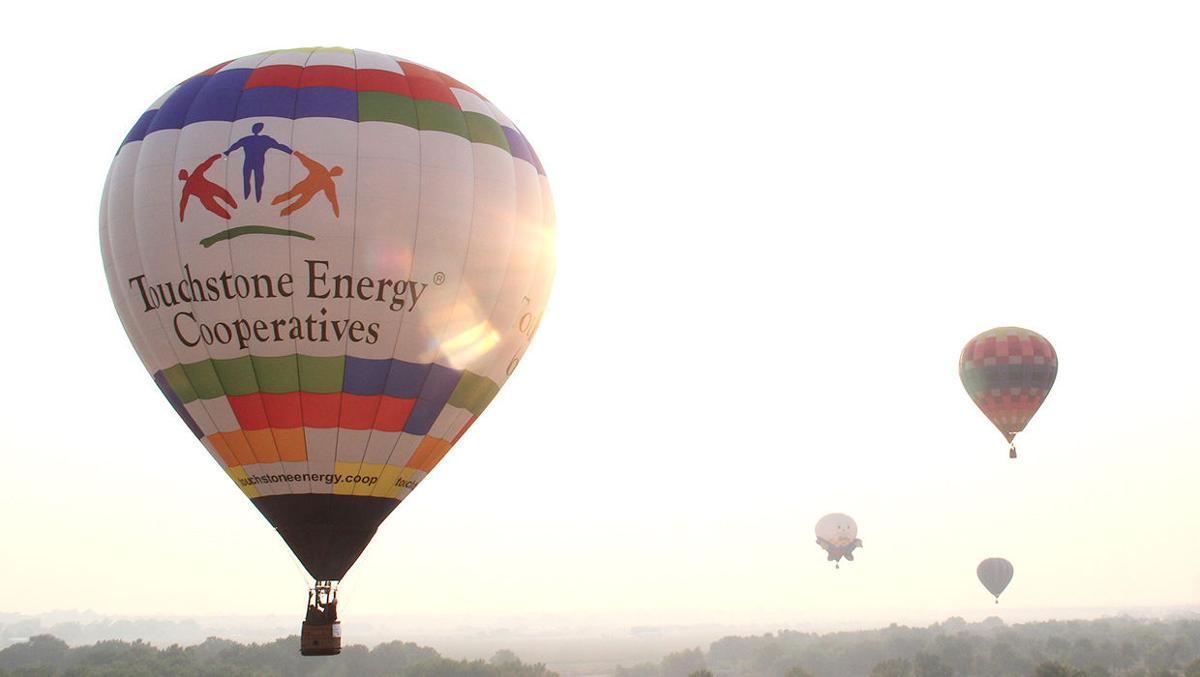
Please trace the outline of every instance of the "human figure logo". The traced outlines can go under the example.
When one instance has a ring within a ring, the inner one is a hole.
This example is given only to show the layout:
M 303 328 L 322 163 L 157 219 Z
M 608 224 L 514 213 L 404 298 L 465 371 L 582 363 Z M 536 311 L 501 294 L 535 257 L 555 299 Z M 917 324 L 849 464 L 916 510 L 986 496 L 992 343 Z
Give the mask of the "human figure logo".
M 280 142 L 265 132 L 265 123 L 257 122 L 251 126 L 251 133 L 238 139 L 222 152 L 211 156 L 192 169 L 179 169 L 178 177 L 183 184 L 179 208 L 179 217 L 181 222 L 186 218 L 188 205 L 192 198 L 196 199 L 205 210 L 226 220 L 231 220 L 239 205 L 227 187 L 204 175 L 222 157 L 233 159 L 239 150 L 242 155 L 242 185 L 243 199 L 248 202 L 253 194 L 254 203 L 261 203 L 264 186 L 267 182 L 267 159 L 271 151 L 277 151 L 295 157 L 306 170 L 306 175 L 285 191 L 275 196 L 270 202 L 271 206 L 282 205 L 278 216 L 288 217 L 307 206 L 311 200 L 319 194 L 323 194 L 335 218 L 341 218 L 335 179 L 343 174 L 343 168 L 336 165 L 329 167 L 308 155 Z M 231 224 L 230 228 L 205 238 L 200 243 L 207 248 L 216 242 L 248 234 L 282 235 L 312 240 L 313 236 L 297 230 L 257 224 Z

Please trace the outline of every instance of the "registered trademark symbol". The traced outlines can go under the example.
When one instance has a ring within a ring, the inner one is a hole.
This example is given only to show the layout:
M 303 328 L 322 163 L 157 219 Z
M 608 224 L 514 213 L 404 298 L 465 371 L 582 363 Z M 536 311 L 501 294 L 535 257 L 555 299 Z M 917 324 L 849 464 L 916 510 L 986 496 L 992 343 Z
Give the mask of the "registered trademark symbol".
M 446 277 L 443 272 L 436 272 L 433 278 L 434 285 L 442 285 L 445 281 Z

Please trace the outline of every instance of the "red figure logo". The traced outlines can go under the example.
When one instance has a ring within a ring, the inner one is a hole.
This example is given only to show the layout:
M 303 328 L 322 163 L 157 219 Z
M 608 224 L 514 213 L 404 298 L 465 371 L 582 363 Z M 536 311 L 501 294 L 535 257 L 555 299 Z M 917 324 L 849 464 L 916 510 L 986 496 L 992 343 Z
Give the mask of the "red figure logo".
M 298 197 L 296 201 L 284 207 L 280 212 L 280 216 L 287 216 L 305 205 L 319 192 L 323 192 L 330 203 L 335 217 L 339 217 L 339 210 L 333 177 L 340 176 L 343 170 L 340 166 L 328 168 L 299 151 L 293 151 L 293 156 L 300 160 L 309 173 L 289 190 L 277 196 L 272 200 L 271 204 L 276 205 Z
M 237 204 L 231 194 L 223 187 L 207 179 L 203 174 L 223 155 L 217 154 L 210 157 L 199 165 L 190 173 L 184 169 L 179 170 L 178 178 L 184 182 L 180 204 L 179 217 L 183 220 L 186 206 L 191 196 L 196 196 L 207 210 L 225 219 L 231 218 L 229 212 L 214 199 L 219 198 L 231 207 L 237 209 Z

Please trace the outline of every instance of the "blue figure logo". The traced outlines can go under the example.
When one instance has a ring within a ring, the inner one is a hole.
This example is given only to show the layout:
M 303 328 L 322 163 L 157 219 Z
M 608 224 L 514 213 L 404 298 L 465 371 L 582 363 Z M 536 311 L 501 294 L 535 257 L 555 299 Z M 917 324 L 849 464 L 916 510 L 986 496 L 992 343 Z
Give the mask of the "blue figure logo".
M 264 169 L 267 152 L 272 149 L 283 151 L 289 155 L 293 153 L 292 149 L 269 136 L 260 134 L 264 127 L 264 123 L 255 123 L 252 127 L 252 134 L 243 137 L 231 145 L 224 153 L 226 157 L 239 148 L 244 151 L 243 178 L 244 198 L 248 199 L 250 195 L 250 186 L 252 176 L 254 181 L 255 201 L 261 201 L 262 188 L 264 181 Z

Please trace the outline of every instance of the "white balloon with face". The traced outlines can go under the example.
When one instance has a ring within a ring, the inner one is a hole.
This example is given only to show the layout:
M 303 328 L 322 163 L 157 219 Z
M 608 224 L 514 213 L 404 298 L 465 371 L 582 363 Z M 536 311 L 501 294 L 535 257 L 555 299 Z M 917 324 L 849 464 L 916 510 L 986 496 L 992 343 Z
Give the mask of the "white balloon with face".
M 857 526 L 854 520 L 847 515 L 840 513 L 834 513 L 823 516 L 817 523 L 815 529 L 815 536 L 837 547 L 844 547 L 854 542 L 857 536 Z

